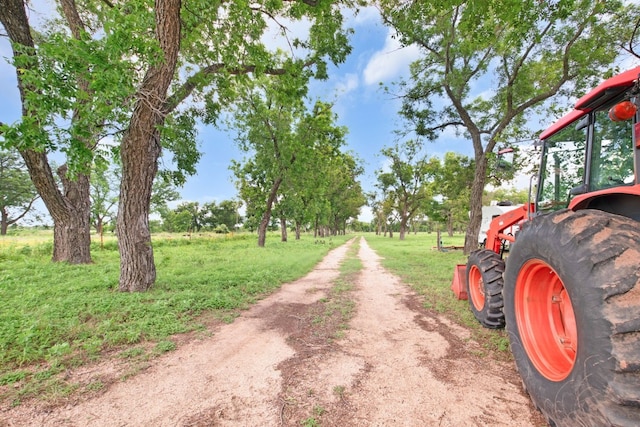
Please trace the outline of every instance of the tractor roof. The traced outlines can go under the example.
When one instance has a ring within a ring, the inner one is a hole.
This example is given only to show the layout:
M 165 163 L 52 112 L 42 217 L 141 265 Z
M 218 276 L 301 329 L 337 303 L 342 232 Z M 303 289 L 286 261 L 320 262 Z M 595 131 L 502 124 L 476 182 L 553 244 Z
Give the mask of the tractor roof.
M 608 79 L 601 83 L 601 84 L 578 100 L 574 110 L 564 116 L 551 126 L 541 133 L 540 140 L 546 139 L 567 126 L 614 97 L 625 91 L 634 84 L 640 75 L 640 66 L 639 66 Z

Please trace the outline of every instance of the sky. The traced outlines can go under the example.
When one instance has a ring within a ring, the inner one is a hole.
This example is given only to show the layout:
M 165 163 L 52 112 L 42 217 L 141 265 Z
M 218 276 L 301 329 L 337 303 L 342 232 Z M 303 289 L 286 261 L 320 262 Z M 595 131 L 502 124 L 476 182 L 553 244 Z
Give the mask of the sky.
M 372 8 L 365 8 L 357 16 L 350 16 L 345 25 L 355 30 L 351 38 L 352 51 L 346 62 L 329 68 L 329 80 L 313 82 L 310 87 L 311 102 L 317 99 L 334 103 L 334 110 L 338 118 L 338 124 L 348 128 L 345 150 L 351 150 L 362 160 L 365 173 L 360 178 L 364 191 L 374 191 L 375 171 L 384 167 L 384 159 L 379 153 L 383 147 L 393 145 L 397 140 L 394 131 L 403 127 L 398 115 L 400 101 L 382 91 L 381 84 L 389 85 L 408 75 L 409 64 L 419 57 L 418 49 L 412 46 L 403 48 L 392 37 L 393 31 L 383 25 L 377 11 Z M 236 148 L 233 133 L 202 125 L 199 128 L 198 141 L 203 154 L 198 166 L 197 174 L 189 178 L 184 186 L 179 190 L 183 200 L 203 203 L 237 198 L 237 193 L 229 166 L 232 160 L 241 160 L 244 154 Z M 20 119 L 20 104 L 14 68 L 6 61 L 12 55 L 7 37 L 0 37 L 0 121 L 10 123 Z M 451 151 L 472 156 L 471 144 L 452 133 L 445 133 L 436 142 L 426 144 L 427 155 L 440 157 L 446 152 Z M 32 3 L 35 9 L 31 14 L 31 19 L 43 19 L 52 13 L 51 0 L 37 0 Z M 372 217 L 369 207 L 363 207 L 359 220 L 370 221 Z M 267 37 L 264 42 L 276 45 L 283 41 Z M 46 212 L 42 205 L 38 210 Z

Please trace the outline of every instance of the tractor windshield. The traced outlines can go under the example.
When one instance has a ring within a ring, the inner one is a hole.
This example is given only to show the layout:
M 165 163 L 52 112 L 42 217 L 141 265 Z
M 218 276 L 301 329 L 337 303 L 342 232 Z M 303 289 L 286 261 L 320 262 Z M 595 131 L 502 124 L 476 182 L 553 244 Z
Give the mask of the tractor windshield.
M 634 173 L 632 131 L 632 120 L 613 121 L 609 118 L 608 110 L 602 110 L 595 113 L 590 173 L 589 178 L 589 191 L 594 191 L 622 185 L 630 185 L 634 183 Z
M 541 171 L 538 187 L 537 212 L 548 212 L 566 208 L 570 200 L 570 191 L 584 183 L 584 167 L 586 155 L 587 138 L 586 128 L 577 128 L 571 125 L 556 133 L 544 141 Z
M 633 133 L 633 125 L 631 120 L 612 120 L 609 116 L 608 107 L 597 110 L 584 119 L 592 125 L 588 126 L 586 121 L 580 120 L 578 125 L 571 124 L 544 140 L 544 144 L 537 201 L 537 212 L 545 212 L 559 210 L 568 206 L 572 196 L 624 185 L 633 185 L 635 180 L 632 137 Z M 585 171 L 584 164 L 589 166 Z

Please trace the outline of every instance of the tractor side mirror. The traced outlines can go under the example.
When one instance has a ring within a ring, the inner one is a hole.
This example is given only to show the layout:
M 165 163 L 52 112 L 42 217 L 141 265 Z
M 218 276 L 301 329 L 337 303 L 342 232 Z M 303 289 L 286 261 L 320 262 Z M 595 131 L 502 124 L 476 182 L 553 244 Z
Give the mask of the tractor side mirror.
M 514 152 L 513 148 L 504 148 L 506 149 L 499 150 L 497 154 L 497 165 L 498 169 L 509 170 L 513 168 L 514 162 Z

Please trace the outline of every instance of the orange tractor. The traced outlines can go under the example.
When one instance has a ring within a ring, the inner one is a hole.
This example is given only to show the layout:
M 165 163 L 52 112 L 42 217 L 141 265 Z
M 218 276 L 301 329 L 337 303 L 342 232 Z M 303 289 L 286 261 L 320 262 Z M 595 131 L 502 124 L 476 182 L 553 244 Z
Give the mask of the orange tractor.
M 499 216 L 492 221 L 484 248 L 471 253 L 467 264 L 456 267 L 452 288 L 459 299 L 469 299 L 471 309 L 478 321 L 488 328 L 506 327 L 516 365 L 526 389 L 534 403 L 554 426 L 640 426 L 640 112 L 640 66 L 606 80 L 579 100 L 572 111 L 540 135 L 542 153 L 535 202 Z M 508 256 L 503 260 L 501 249 L 505 239 L 511 242 Z M 504 232 L 513 225 L 520 225 L 515 237 Z

